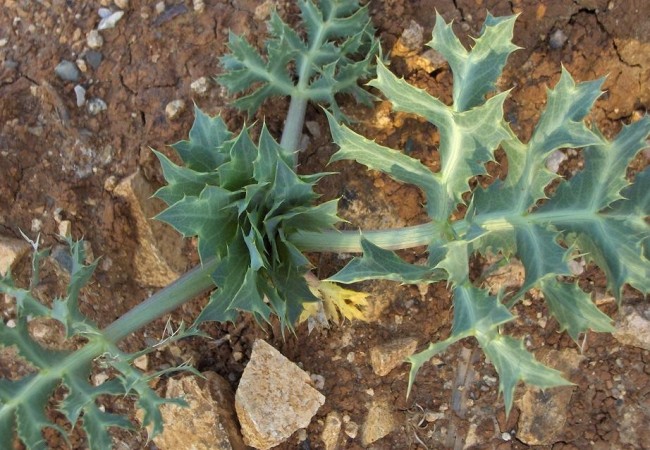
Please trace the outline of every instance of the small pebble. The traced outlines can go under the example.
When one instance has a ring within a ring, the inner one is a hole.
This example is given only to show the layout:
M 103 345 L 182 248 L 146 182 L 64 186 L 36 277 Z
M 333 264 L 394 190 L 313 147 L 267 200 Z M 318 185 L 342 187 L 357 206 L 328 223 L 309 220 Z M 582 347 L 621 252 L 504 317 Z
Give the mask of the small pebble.
M 40 219 L 34 218 L 36 219 L 32 219 L 31 226 L 31 231 L 35 233 L 40 232 L 42 228 L 43 223 L 42 222 Z
M 92 49 L 97 49 L 101 48 L 104 42 L 103 38 L 99 32 L 98 30 L 92 30 L 88 33 L 87 34 L 86 39 L 88 47 Z
M 86 73 L 88 69 L 88 68 L 87 64 L 85 60 L 81 58 L 78 59 L 74 62 L 82 73 Z
M 559 49 L 565 44 L 568 39 L 567 35 L 560 29 L 556 29 L 551 35 L 549 40 L 549 44 L 552 50 Z
M 134 366 L 143 371 L 147 371 L 149 365 L 148 356 L 149 355 L 145 354 L 136 358 L 133 362 Z
M 84 54 L 85 59 L 95 71 L 98 68 L 103 58 L 102 54 L 96 51 L 89 51 Z
M 178 99 L 170 102 L 166 105 L 165 110 L 166 115 L 168 119 L 172 120 L 176 118 L 184 111 L 185 107 L 185 103 L 182 99 Z
M 86 101 L 85 94 L 86 96 L 86 91 L 84 87 L 80 85 L 75 85 L 74 90 L 76 97 L 76 103 L 78 107 L 80 107 L 84 105 Z
M 113 12 L 108 8 L 104 7 L 98 9 L 98 14 L 102 20 L 103 19 L 104 19 L 111 16 Z
M 102 99 L 98 98 L 94 98 L 90 100 L 89 99 L 87 106 L 88 112 L 92 115 L 96 115 L 103 111 L 107 110 L 107 105 Z
M 318 390 L 323 390 L 325 386 L 325 379 L 322 375 L 316 374 L 311 374 L 310 377 L 314 387 Z
M 102 18 L 96 30 L 102 30 L 114 28 L 117 23 L 124 15 L 124 11 L 117 11 L 106 17 Z
M 546 161 L 546 165 L 547 169 L 554 173 L 557 173 L 562 162 L 566 160 L 567 156 L 560 150 L 556 150 L 548 157 Z
M 344 432 L 349 438 L 354 439 L 358 434 L 359 427 L 358 424 L 352 421 L 350 421 L 344 424 Z
M 210 85 L 208 78 L 204 76 L 192 82 L 190 86 L 192 92 L 200 96 L 204 95 L 209 91 Z
M 155 9 L 156 14 L 161 14 L 165 11 L 166 7 L 164 1 L 161 1 L 157 3 L 156 2 Z
M 204 11 L 205 7 L 205 5 L 204 0 L 193 0 L 193 8 L 195 12 L 200 13 Z
M 114 175 L 110 175 L 104 182 L 104 189 L 108 192 L 113 192 L 113 191 L 117 185 L 118 181 L 116 176 Z
M 512 436 L 507 432 L 503 432 L 501 435 L 502 440 L 506 441 L 510 441 L 512 438 Z
M 3 47 L 7 45 L 8 44 L 8 40 L 7 38 L 4 38 L 0 39 L 0 47 Z
M 72 61 L 63 60 L 56 66 L 55 70 L 55 74 L 60 78 L 65 81 L 75 81 L 79 80 L 80 72 L 78 68 Z
M 119 8 L 123 10 L 125 10 L 129 8 L 129 0 L 115 0 L 115 5 Z
M 58 230 L 59 237 L 60 236 L 64 238 L 67 238 L 71 236 L 71 221 L 67 220 L 64 220 L 59 223 Z

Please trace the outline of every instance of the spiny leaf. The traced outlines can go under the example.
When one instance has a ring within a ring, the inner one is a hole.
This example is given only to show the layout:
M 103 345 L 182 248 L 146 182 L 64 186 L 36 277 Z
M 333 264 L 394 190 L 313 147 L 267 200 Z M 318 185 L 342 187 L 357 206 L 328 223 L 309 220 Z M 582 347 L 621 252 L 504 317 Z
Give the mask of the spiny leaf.
M 533 355 L 524 348 L 523 341 L 494 332 L 489 334 L 480 334 L 476 336 L 483 350 L 496 369 L 500 380 L 499 389 L 503 394 L 507 416 L 512 408 L 515 387 L 520 380 L 543 389 L 558 386 L 572 385 L 573 384 L 563 378 L 561 372 L 550 368 L 536 361 Z
M 479 37 L 470 51 L 466 50 L 453 32 L 451 23 L 446 23 L 442 17 L 436 11 L 436 20 L 432 39 L 427 45 L 441 53 L 450 65 L 454 78 L 453 90 L 454 110 L 459 111 L 466 111 L 483 103 L 487 94 L 495 89 L 495 84 L 502 71 L 508 57 L 511 53 L 520 48 L 511 42 L 516 16 L 500 17 L 494 17 L 488 13 Z
M 439 149 L 441 161 L 441 169 L 433 182 L 431 172 L 425 177 L 408 181 L 423 189 L 427 197 L 427 212 L 434 220 L 446 220 L 458 203 L 463 203 L 462 194 L 469 189 L 468 181 L 472 177 L 485 173 L 484 164 L 493 158 L 493 153 L 501 142 L 510 136 L 503 124 L 503 103 L 508 93 L 499 94 L 468 111 L 456 111 L 425 92 L 397 78 L 380 62 L 377 68 L 377 79 L 369 83 L 382 91 L 396 110 L 420 115 L 439 128 L 441 137 Z M 374 162 L 370 162 L 369 167 L 385 171 Z M 339 143 L 333 133 L 333 139 L 343 147 L 343 143 Z M 392 175 L 394 170 L 385 172 Z
M 179 166 L 170 161 L 165 155 L 154 150 L 152 150 L 157 157 L 162 167 L 163 175 L 168 182 L 167 186 L 160 188 L 154 195 L 164 201 L 167 205 L 171 205 L 181 200 L 187 196 L 194 197 L 198 197 L 206 185 L 217 185 L 219 181 L 218 174 L 214 173 L 198 172 L 187 167 Z
M 220 116 L 211 117 L 204 113 L 195 105 L 194 110 L 195 120 L 189 134 L 189 141 L 180 141 L 172 146 L 177 152 L 189 169 L 199 172 L 208 172 L 212 171 L 226 160 L 227 156 L 220 149 L 224 142 L 231 138 L 231 134 Z
M 269 24 L 269 38 L 265 44 L 266 55 L 262 57 L 258 51 L 241 37 L 231 34 L 229 40 L 230 54 L 222 57 L 221 62 L 226 72 L 218 77 L 218 81 L 234 93 L 246 93 L 235 101 L 235 105 L 251 114 L 269 97 L 278 95 L 289 96 L 322 104 L 329 104 L 333 113 L 339 118 L 343 117 L 334 96 L 339 93 L 351 94 L 359 101 L 368 102 L 374 97 L 358 86 L 358 81 L 372 75 L 374 59 L 380 52 L 379 43 L 373 38 L 374 30 L 370 24 L 367 7 L 360 7 L 357 1 L 322 0 L 317 7 L 311 0 L 300 0 L 299 5 L 304 26 L 307 35 L 305 41 L 273 11 Z
M 217 186 L 205 186 L 199 197 L 187 197 L 171 206 L 157 215 L 156 219 L 167 222 L 186 237 L 199 236 L 199 253 L 202 261 L 221 254 L 221 248 L 225 239 L 234 234 L 236 223 L 236 211 L 231 205 L 235 194 Z
M 478 334 L 489 334 L 499 326 L 514 319 L 514 317 L 503 304 L 502 305 L 497 297 L 489 295 L 485 290 L 479 289 L 466 282 L 453 289 L 454 299 L 454 316 L 451 336 L 454 338 L 460 338 L 468 336 L 475 336 Z
M 331 282 L 337 282 L 347 284 L 372 279 L 381 279 L 395 281 L 403 283 L 419 283 L 436 281 L 440 279 L 432 268 L 421 266 L 406 263 L 393 252 L 381 248 L 366 239 L 362 236 L 361 243 L 363 254 L 362 258 L 356 257 L 351 261 L 340 271 L 327 280 Z
M 578 343 L 579 335 L 590 329 L 597 332 L 614 332 L 616 328 L 612 327 L 612 320 L 595 306 L 590 295 L 586 293 L 576 284 L 561 283 L 554 279 L 542 280 L 540 285 L 546 302 L 552 315 L 557 319 L 560 325 L 561 331 L 567 330 L 574 342 Z
M 517 243 L 517 254 L 526 270 L 524 283 L 519 290 L 523 293 L 527 291 L 536 285 L 539 281 L 549 277 L 554 277 L 558 275 L 570 275 L 570 271 L 566 262 L 567 256 L 567 250 L 556 243 L 556 233 L 550 232 L 539 226 L 525 223 L 515 224 L 515 231 Z

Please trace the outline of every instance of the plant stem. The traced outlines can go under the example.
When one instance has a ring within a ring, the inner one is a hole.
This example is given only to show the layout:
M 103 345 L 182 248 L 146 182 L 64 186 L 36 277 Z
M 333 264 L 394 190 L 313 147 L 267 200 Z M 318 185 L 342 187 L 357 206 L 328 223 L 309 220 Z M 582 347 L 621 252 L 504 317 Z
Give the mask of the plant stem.
M 211 275 L 219 262 L 215 259 L 211 259 L 196 267 L 180 277 L 175 281 L 132 309 L 102 330 L 106 339 L 114 343 L 118 342 L 129 334 L 139 329 L 202 293 L 214 287 Z
M 362 253 L 361 242 L 362 236 L 376 245 L 387 250 L 397 250 L 427 245 L 440 238 L 442 228 L 440 224 L 432 222 L 395 229 L 373 230 L 366 231 L 360 230 L 344 231 L 308 232 L 299 231 L 289 237 L 291 242 L 303 251 L 343 253 Z
M 297 153 L 299 145 L 306 113 L 307 101 L 306 99 L 300 98 L 296 95 L 292 95 L 280 143 L 281 147 L 294 153 L 294 167 L 297 166 Z

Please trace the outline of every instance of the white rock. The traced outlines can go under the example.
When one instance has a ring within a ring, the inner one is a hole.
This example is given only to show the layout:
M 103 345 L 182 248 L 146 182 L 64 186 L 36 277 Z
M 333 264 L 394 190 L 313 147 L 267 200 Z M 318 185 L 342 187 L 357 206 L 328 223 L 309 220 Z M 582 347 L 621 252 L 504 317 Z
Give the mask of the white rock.
M 102 30 L 114 28 L 117 23 L 124 15 L 124 11 L 116 11 L 102 18 L 96 30 Z
M 87 33 L 86 37 L 86 41 L 89 48 L 93 49 L 97 49 L 101 48 L 104 42 L 103 38 L 99 32 L 99 31 L 94 29 Z
M 617 315 L 615 326 L 616 330 L 613 335 L 620 343 L 648 350 L 650 350 L 650 308 L 645 302 L 635 307 L 631 305 L 625 305 L 620 308 Z
M 107 109 L 107 104 L 100 98 L 94 98 L 90 100 L 89 100 L 87 104 L 87 108 L 89 113 L 94 116 Z
M 192 92 L 200 96 L 206 95 L 210 88 L 210 83 L 207 77 L 203 76 L 196 80 L 191 83 L 190 88 Z
M 115 0 L 115 5 L 119 8 L 123 10 L 125 10 L 129 8 L 129 0 Z
M 67 238 L 71 236 L 71 221 L 67 220 L 63 220 L 59 223 L 58 228 L 58 235 L 64 238 Z
M 0 236 L 0 276 L 4 276 L 9 269 L 13 268 L 18 261 L 29 252 L 30 246 L 28 242 L 24 240 Z
M 562 162 L 566 160 L 567 156 L 561 150 L 556 150 L 548 157 L 546 161 L 546 165 L 547 169 L 554 173 L 557 173 Z
M 170 102 L 166 105 L 165 110 L 166 115 L 168 119 L 172 120 L 178 117 L 185 109 L 186 104 L 184 100 L 178 99 Z
M 84 88 L 80 85 L 75 85 L 74 90 L 76 98 L 76 103 L 78 107 L 80 107 L 84 105 L 86 101 L 85 94 L 86 96 L 86 89 Z
M 161 14 L 165 11 L 166 7 L 165 2 L 163 1 L 161 1 L 157 3 L 156 2 L 155 9 L 156 14 L 160 15 Z
M 192 2 L 193 4 L 193 8 L 195 12 L 200 13 L 204 11 L 205 9 L 205 5 L 204 0 L 193 0 Z
M 271 346 L 262 340 L 258 340 L 254 343 L 250 360 L 243 373 L 235 397 L 235 405 L 245 443 L 258 449 L 265 450 L 280 444 L 301 428 L 306 428 L 319 408 L 325 402 L 325 397 L 310 385 L 309 375 Z

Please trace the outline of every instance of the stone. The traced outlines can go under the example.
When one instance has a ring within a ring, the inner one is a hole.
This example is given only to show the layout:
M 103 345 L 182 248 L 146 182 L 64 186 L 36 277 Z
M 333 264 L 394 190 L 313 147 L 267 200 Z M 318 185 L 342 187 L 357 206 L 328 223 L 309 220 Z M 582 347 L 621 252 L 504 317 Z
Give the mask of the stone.
M 202 379 L 195 376 L 186 376 L 178 380 L 171 378 L 167 381 L 166 398 L 184 397 L 188 404 L 188 409 L 174 404 L 166 404 L 161 407 L 164 424 L 163 433 L 154 439 L 155 444 L 162 450 L 192 449 L 197 450 L 243 450 L 247 448 L 243 442 L 236 419 L 233 402 L 233 393 L 227 381 L 214 372 L 205 372 Z
M 93 98 L 87 102 L 87 108 L 88 112 L 92 115 L 97 115 L 103 111 L 107 110 L 107 105 L 103 99 L 99 98 Z
M 61 79 L 65 81 L 70 81 L 77 82 L 80 76 L 80 72 L 77 66 L 72 61 L 63 60 L 56 66 L 54 70 L 56 75 Z
M 391 372 L 396 367 L 405 362 L 406 358 L 410 356 L 415 352 L 417 345 L 417 339 L 413 338 L 403 338 L 384 344 L 370 348 L 370 357 L 371 363 L 374 373 L 380 376 L 384 376 Z
M 165 109 L 165 113 L 168 119 L 173 120 L 177 118 L 185 109 L 186 104 L 184 100 L 178 99 L 170 102 L 166 105 Z
M 202 13 L 205 9 L 205 5 L 204 0 L 193 0 L 192 2 L 193 6 L 193 10 L 198 13 Z
M 613 337 L 622 344 L 650 350 L 650 308 L 647 304 L 643 303 L 635 306 L 629 305 L 624 305 L 619 309 L 615 323 L 616 331 L 613 332 Z
M 199 96 L 203 96 L 207 94 L 210 88 L 210 82 L 208 77 L 203 76 L 194 81 L 190 84 L 190 88 L 194 94 Z
M 325 450 L 339 450 L 339 438 L 342 426 L 342 419 L 340 415 L 337 411 L 332 411 L 326 416 L 325 423 L 321 435 L 321 439 L 324 445 Z
M 147 286 L 161 287 L 166 286 L 176 279 L 185 270 L 187 263 L 182 253 L 184 241 L 180 234 L 164 223 L 150 219 L 162 210 L 165 206 L 161 200 L 152 197 L 155 191 L 153 187 L 144 177 L 141 172 L 137 171 L 120 182 L 113 190 L 113 194 L 123 199 L 128 204 L 138 237 L 138 244 L 134 258 L 134 278 L 141 284 Z
M 568 409 L 575 386 L 564 386 L 551 388 L 544 391 L 536 387 L 526 386 L 525 392 L 518 402 L 520 413 L 518 424 L 517 438 L 528 445 L 552 445 L 560 440 L 565 426 Z M 568 379 L 578 370 L 580 362 L 585 358 L 572 349 L 565 349 L 561 351 L 549 350 L 537 355 L 542 363 L 561 371 Z
M 3 236 L 0 236 L 0 276 L 3 276 L 19 262 L 21 258 L 25 256 L 29 251 L 31 247 L 27 241 Z
M 560 29 L 556 29 L 550 36 L 549 41 L 549 45 L 552 49 L 556 50 L 562 48 L 568 39 L 568 37 L 564 31 Z
M 84 55 L 85 60 L 86 60 L 95 71 L 99 66 L 103 58 L 103 56 L 100 52 L 94 51 L 87 51 Z
M 86 91 L 84 87 L 80 85 L 76 85 L 74 88 L 74 92 L 76 97 L 76 103 L 78 107 L 80 107 L 84 105 L 86 101 Z
M 396 423 L 390 403 L 386 400 L 376 399 L 370 404 L 366 418 L 361 429 L 361 442 L 363 446 L 367 446 L 390 434 L 396 427 Z
M 104 42 L 103 38 L 98 30 L 94 29 L 87 33 L 86 37 L 86 41 L 89 48 L 93 49 L 97 49 L 101 48 Z
M 253 346 L 250 360 L 243 373 L 235 397 L 235 405 L 245 443 L 258 449 L 265 450 L 280 444 L 286 440 L 295 432 L 308 426 L 312 418 L 325 401 L 325 397 L 311 386 L 309 375 L 263 340 L 256 340 Z
M 64 238 L 67 238 L 71 237 L 71 221 L 67 220 L 62 220 L 58 225 L 58 235 Z
M 129 0 L 114 0 L 117 7 L 123 10 L 125 10 L 129 8 Z
M 114 28 L 119 20 L 124 16 L 124 11 L 117 11 L 103 17 L 98 25 L 97 30 L 102 30 Z

